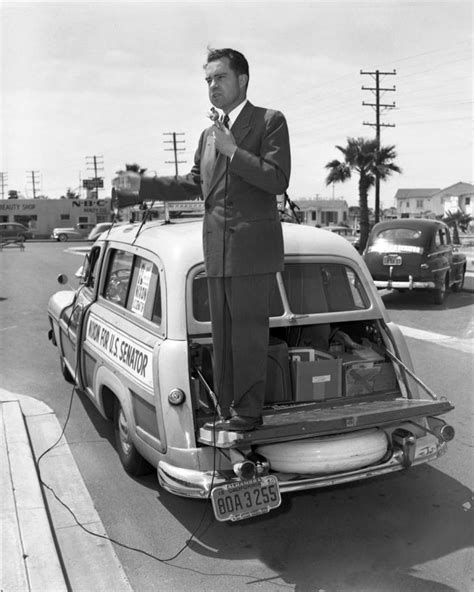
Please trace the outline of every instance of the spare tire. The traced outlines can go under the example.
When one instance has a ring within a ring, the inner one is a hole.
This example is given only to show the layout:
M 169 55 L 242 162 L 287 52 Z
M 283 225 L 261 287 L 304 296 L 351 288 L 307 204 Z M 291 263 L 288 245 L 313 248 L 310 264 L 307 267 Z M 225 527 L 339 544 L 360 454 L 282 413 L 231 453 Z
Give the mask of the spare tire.
M 276 444 L 263 445 L 257 448 L 257 452 L 266 458 L 273 471 L 302 474 L 327 474 L 353 470 L 367 466 L 380 460 L 385 456 L 388 446 L 387 434 L 381 429 L 369 429 L 336 436 L 329 436 Z

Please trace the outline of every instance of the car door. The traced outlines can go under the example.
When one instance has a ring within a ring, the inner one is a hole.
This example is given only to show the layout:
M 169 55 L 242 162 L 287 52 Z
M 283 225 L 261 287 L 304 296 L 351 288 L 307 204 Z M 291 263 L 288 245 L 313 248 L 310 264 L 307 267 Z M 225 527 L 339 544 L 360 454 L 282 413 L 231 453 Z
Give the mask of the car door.
M 97 401 L 104 386 L 113 391 L 138 437 L 156 449 L 161 449 L 161 443 L 164 433 L 161 416 L 161 405 L 155 394 L 157 378 L 153 370 L 156 354 L 164 339 L 165 329 L 164 316 L 162 310 L 162 295 L 163 285 L 161 265 L 157 257 L 152 253 L 130 245 L 116 245 L 111 243 L 105 253 L 97 298 L 88 311 L 85 319 L 82 340 L 82 371 L 85 389 L 89 396 Z
M 101 246 L 94 246 L 86 257 L 84 265 L 82 269 L 82 285 L 76 292 L 72 304 L 63 309 L 60 316 L 59 323 L 59 331 L 60 341 L 59 346 L 62 357 L 71 375 L 75 378 L 77 383 L 82 387 L 82 378 L 78 364 L 78 356 L 77 345 L 82 329 L 84 316 L 95 297 L 96 287 L 101 254 Z
M 436 229 L 433 235 L 433 243 L 434 247 L 429 256 L 430 260 L 430 266 L 436 286 L 442 285 L 445 281 L 446 275 L 450 271 L 452 264 L 452 257 L 453 257 L 451 241 L 449 230 L 446 225 L 439 225 Z

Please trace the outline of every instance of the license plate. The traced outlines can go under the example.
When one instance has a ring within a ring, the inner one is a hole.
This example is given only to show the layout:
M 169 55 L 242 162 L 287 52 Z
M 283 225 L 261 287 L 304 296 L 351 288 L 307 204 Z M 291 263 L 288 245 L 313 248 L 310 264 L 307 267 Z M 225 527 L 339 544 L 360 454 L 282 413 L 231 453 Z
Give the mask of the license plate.
M 385 255 L 383 258 L 383 265 L 390 266 L 397 266 L 402 265 L 402 257 L 398 255 Z
M 230 483 L 217 486 L 212 490 L 211 497 L 215 518 L 220 521 L 236 521 L 266 513 L 273 509 L 278 507 L 281 503 L 281 495 L 279 490 L 278 481 L 275 476 L 270 475 L 259 477 L 249 480 Z

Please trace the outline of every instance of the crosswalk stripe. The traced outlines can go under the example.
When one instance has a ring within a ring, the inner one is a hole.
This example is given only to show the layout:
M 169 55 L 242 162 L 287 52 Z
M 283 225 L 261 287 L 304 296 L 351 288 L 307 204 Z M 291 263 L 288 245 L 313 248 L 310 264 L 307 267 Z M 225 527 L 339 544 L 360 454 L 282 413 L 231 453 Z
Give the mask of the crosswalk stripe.
M 398 325 L 404 335 L 411 338 L 420 340 L 427 341 L 465 353 L 472 354 L 474 353 L 474 339 L 468 338 L 463 339 L 459 338 L 413 328 L 408 326 Z

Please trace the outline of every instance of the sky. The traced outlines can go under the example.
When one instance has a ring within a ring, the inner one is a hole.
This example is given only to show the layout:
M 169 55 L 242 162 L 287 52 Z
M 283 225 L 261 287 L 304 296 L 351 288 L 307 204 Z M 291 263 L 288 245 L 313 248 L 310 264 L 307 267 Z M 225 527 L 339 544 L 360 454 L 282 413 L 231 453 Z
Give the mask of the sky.
M 361 87 L 375 87 L 374 76 L 362 72 L 397 72 L 380 76 L 381 88 L 394 89 L 383 91 L 380 102 L 396 106 L 381 110 L 381 144 L 394 145 L 402 172 L 381 185 L 382 207 L 394 206 L 394 195 L 399 188 L 444 188 L 460 181 L 473 183 L 473 2 L 452 0 L 442 2 L 393 0 L 363 2 L 347 0 L 293 2 L 278 1 L 174 2 L 1 2 L 1 119 L 0 166 L 6 191 L 15 189 L 32 198 L 31 170 L 35 172 L 37 192 L 56 199 L 95 174 L 90 165 L 93 155 L 103 166 L 104 187 L 99 197 L 108 197 L 113 174 L 129 162 L 163 175 L 175 174 L 170 132 L 179 133 L 179 173 L 189 172 L 201 130 L 208 126 L 209 104 L 203 69 L 208 47 L 232 47 L 245 53 L 250 65 L 249 100 L 254 104 L 280 110 L 286 117 L 290 132 L 292 170 L 288 194 L 294 200 L 317 197 L 345 199 L 350 206 L 358 203 L 357 175 L 345 183 L 327 187 L 325 163 L 342 156 L 335 146 L 345 146 L 348 137 L 375 137 L 375 117 L 375 108 L 361 104 L 375 102 L 374 92 Z

